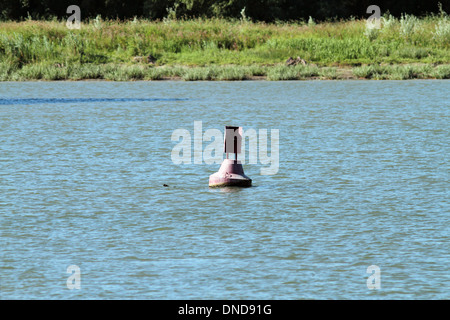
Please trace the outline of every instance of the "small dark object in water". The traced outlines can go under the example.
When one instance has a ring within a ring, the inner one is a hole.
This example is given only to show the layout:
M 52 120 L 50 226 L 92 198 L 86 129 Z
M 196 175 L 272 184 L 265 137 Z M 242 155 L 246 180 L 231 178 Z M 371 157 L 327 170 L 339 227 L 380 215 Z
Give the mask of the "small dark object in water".
M 170 187 L 166 184 L 163 184 L 164 187 Z

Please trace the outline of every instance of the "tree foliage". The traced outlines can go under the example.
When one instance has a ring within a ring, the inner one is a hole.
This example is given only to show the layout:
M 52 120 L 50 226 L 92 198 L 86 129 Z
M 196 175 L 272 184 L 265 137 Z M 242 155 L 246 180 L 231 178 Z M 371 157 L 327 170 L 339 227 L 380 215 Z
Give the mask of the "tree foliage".
M 94 18 L 100 14 L 103 18 L 118 19 L 131 19 L 135 17 L 153 19 L 162 19 L 169 16 L 173 18 L 212 17 L 235 18 L 239 19 L 244 17 L 256 21 L 285 21 L 302 19 L 306 20 L 311 16 L 318 20 L 367 17 L 366 8 L 374 2 L 367 0 L 318 0 L 314 1 L 306 0 L 206 0 L 139 0 L 131 1 L 109 0 L 0 0 L 0 20 L 47 19 L 55 18 L 62 19 L 67 17 L 66 9 L 70 5 L 78 5 L 81 9 L 83 19 Z M 430 1 L 416 0 L 378 0 L 376 4 L 380 7 L 382 12 L 387 12 L 398 17 L 403 13 L 412 14 L 417 16 L 439 12 L 439 2 L 445 12 L 450 12 L 450 0 Z

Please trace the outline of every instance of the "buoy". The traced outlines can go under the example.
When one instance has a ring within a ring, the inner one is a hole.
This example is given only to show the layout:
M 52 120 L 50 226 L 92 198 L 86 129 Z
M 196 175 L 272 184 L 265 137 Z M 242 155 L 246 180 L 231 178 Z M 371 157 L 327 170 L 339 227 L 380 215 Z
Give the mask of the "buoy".
M 237 158 L 239 152 L 241 154 L 242 127 L 237 127 L 225 126 L 225 132 L 224 151 L 226 154 L 226 158 L 222 163 L 219 171 L 213 174 L 209 178 L 209 187 L 223 187 L 227 186 L 246 187 L 250 187 L 252 183 L 251 179 L 245 175 L 242 164 Z M 235 159 L 229 159 L 229 153 L 235 153 Z

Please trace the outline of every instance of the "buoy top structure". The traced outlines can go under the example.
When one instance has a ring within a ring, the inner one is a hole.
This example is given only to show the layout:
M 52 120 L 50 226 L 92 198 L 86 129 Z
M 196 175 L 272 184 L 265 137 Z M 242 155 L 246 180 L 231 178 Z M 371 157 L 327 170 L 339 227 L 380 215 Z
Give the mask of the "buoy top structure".
M 226 126 L 225 129 L 224 150 L 226 157 L 222 163 L 219 171 L 213 174 L 209 178 L 209 187 L 224 187 L 228 186 L 245 187 L 250 187 L 252 183 L 252 180 L 244 174 L 242 163 L 238 159 L 238 154 L 241 153 L 242 137 L 243 132 L 242 127 Z M 234 159 L 229 159 L 229 153 L 234 153 Z

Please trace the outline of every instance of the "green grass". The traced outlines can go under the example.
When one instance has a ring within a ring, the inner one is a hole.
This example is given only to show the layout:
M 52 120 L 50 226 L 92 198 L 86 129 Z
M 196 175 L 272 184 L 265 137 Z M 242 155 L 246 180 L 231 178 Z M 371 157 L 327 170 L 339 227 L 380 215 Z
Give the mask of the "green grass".
M 389 79 L 390 80 L 424 79 L 450 79 L 450 65 L 442 65 L 435 67 L 428 65 L 397 65 L 391 66 L 370 65 L 366 66 L 358 67 L 352 70 L 354 75 L 359 78 L 383 80 Z
M 422 18 L 405 15 L 398 19 L 386 15 L 382 20 L 382 28 L 378 30 L 366 30 L 365 21 L 357 20 L 311 24 L 296 22 L 274 24 L 245 22 L 236 20 L 210 19 L 149 21 L 145 20 L 121 21 L 96 19 L 84 22 L 80 30 L 69 30 L 64 22 L 48 21 L 0 22 L 0 80 L 20 81 L 25 80 L 68 80 L 101 79 L 120 81 L 129 80 L 157 80 L 169 78 L 179 78 L 187 81 L 204 80 L 244 80 L 263 77 L 269 80 L 338 79 L 350 78 L 381 79 L 449 78 L 450 50 L 450 18 L 446 13 Z M 305 66 L 286 67 L 284 63 L 288 58 L 299 56 L 309 63 Z M 134 56 L 154 55 L 158 59 L 155 65 L 133 62 Z
M 264 79 L 273 81 L 286 80 L 325 79 L 333 80 L 338 79 L 365 79 L 388 80 L 427 79 L 450 79 L 450 64 L 434 66 L 426 64 L 420 65 L 369 65 L 351 68 L 304 66 L 287 67 L 283 65 L 267 66 L 238 66 L 234 65 L 222 66 L 203 66 L 199 67 L 173 66 L 152 67 L 139 65 L 95 64 L 74 64 L 62 67 L 42 64 L 29 64 L 17 69 L 6 63 L 0 63 L 0 81 L 58 80 L 78 80 L 93 79 L 117 81 L 177 79 L 188 81 L 221 81 Z

